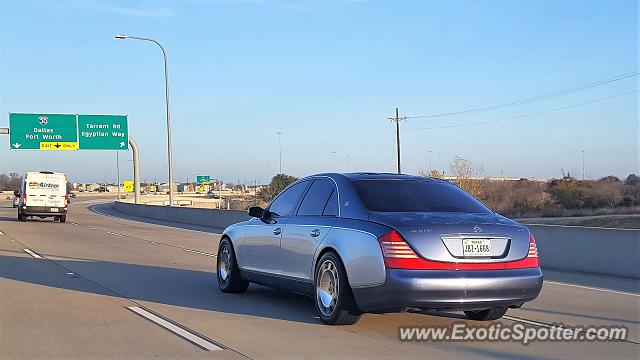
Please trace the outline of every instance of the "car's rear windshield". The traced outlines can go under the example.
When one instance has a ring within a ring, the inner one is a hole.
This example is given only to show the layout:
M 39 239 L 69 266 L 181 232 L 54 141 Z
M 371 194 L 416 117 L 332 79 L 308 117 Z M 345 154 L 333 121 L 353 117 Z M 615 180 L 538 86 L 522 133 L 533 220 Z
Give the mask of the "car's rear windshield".
M 492 211 L 467 193 L 452 184 L 430 180 L 417 180 L 377 179 L 375 180 L 356 180 L 352 182 L 361 200 L 366 208 L 371 211 L 384 212 L 452 212 L 475 213 L 488 213 Z

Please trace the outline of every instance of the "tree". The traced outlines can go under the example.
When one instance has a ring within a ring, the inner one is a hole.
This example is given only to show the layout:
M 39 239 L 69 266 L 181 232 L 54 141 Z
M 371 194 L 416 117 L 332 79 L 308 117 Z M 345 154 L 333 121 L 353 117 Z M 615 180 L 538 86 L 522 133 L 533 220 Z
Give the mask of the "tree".
M 276 174 L 271 180 L 270 184 L 259 192 L 258 197 L 265 202 L 269 202 L 277 195 L 289 185 L 297 180 L 298 178 L 289 175 L 283 174 Z
M 456 178 L 456 182 L 458 186 L 475 197 L 481 197 L 482 193 L 483 185 L 482 179 L 484 171 L 482 167 L 475 167 L 471 161 L 458 156 L 455 156 L 450 165 L 452 173 Z
M 624 195 L 623 204 L 628 206 L 633 205 L 637 206 L 640 205 L 640 178 L 635 174 L 630 174 L 624 182 L 623 197 Z
M 420 172 L 420 176 L 443 179 L 443 174 L 441 173 L 436 169 L 433 169 L 429 172 L 428 172 L 421 170 Z
M 10 191 L 19 190 L 22 182 L 22 177 L 15 173 L 11 173 L 8 177 L 6 174 L 0 174 L 0 191 Z

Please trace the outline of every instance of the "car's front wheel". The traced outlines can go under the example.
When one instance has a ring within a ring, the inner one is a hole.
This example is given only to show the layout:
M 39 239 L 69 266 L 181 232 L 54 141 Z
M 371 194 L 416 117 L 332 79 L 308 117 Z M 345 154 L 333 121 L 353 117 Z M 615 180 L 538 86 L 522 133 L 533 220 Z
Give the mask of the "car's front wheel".
M 235 253 L 231 242 L 227 237 L 221 240 L 219 246 L 217 260 L 217 283 L 221 291 L 228 293 L 239 293 L 244 292 L 248 289 L 249 282 L 243 279 L 240 274 L 236 259 Z
M 464 311 L 467 317 L 472 320 L 483 321 L 487 321 L 496 320 L 502 317 L 507 311 L 507 307 L 497 307 L 495 308 L 491 308 L 483 310 L 473 311 Z
M 327 252 L 318 260 L 315 272 L 315 306 L 321 320 L 325 323 L 331 325 L 348 325 L 356 323 L 360 317 L 361 313 L 356 304 L 342 263 L 338 257 L 332 252 Z

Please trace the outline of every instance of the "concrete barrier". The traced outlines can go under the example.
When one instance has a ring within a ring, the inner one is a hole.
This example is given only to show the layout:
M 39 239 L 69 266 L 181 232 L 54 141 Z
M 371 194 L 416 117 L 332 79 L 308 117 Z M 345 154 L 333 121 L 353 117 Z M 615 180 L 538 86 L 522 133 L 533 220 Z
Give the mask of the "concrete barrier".
M 629 230 L 549 225 L 527 225 L 536 240 L 543 269 L 547 268 L 568 271 L 591 273 L 640 279 L 640 230 Z
M 629 230 L 547 225 L 527 225 L 536 239 L 543 268 L 577 272 L 591 273 L 640 279 L 640 230 Z M 187 224 L 223 228 L 234 223 L 250 219 L 248 214 L 244 211 L 158 206 L 116 202 L 115 206 L 116 210 L 132 215 Z
M 160 220 L 171 221 L 186 224 L 213 227 L 222 229 L 234 223 L 250 219 L 246 211 L 241 211 L 197 208 L 160 206 L 137 204 L 122 202 L 115 202 L 115 209 L 123 213 L 132 215 Z

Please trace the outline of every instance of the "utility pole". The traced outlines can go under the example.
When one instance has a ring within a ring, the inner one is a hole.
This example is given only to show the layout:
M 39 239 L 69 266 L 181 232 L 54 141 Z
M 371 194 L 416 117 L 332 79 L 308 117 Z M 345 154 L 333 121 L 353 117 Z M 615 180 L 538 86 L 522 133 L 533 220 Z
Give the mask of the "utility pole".
M 400 117 L 399 114 L 399 108 L 396 107 L 395 113 L 395 117 L 387 118 L 390 120 L 396 123 L 396 134 L 397 156 L 397 170 L 398 174 L 401 174 L 401 166 L 400 145 L 400 137 L 399 122 L 402 120 L 406 120 L 406 117 Z
M 584 182 L 585 178 L 585 152 L 586 151 L 582 150 L 582 179 Z

